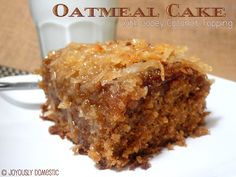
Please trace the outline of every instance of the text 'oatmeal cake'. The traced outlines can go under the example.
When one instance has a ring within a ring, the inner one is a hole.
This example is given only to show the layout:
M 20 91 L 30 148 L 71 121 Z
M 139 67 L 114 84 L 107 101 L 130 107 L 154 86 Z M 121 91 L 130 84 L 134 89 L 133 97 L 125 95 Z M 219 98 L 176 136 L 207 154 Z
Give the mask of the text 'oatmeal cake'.
M 132 167 L 140 165 L 147 168 L 149 158 L 154 154 L 158 154 L 163 147 L 167 147 L 171 148 L 172 144 L 184 145 L 185 138 L 189 136 L 199 136 L 207 133 L 207 129 L 203 127 L 207 113 L 205 110 L 206 104 L 205 100 L 209 92 L 211 82 L 207 79 L 206 70 L 210 68 L 193 58 L 189 58 L 184 55 L 186 49 L 182 47 L 176 47 L 168 45 L 150 45 L 142 40 L 135 39 L 128 41 L 119 41 L 91 44 L 79 44 L 73 43 L 63 49 L 50 53 L 43 61 L 40 73 L 43 79 L 40 85 L 44 90 L 48 100 L 42 108 L 43 113 L 41 118 L 55 122 L 55 125 L 49 128 L 50 134 L 59 134 L 62 138 L 66 137 L 75 144 L 74 151 L 77 153 L 86 154 L 95 161 L 100 168 L 110 168 L 121 169 L 128 166 Z

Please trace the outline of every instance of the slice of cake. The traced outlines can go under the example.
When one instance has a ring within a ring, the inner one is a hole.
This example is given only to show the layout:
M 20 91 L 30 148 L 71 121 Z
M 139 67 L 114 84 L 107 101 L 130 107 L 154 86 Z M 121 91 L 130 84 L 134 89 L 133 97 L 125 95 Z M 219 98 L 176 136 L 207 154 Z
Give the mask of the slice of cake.
M 167 45 L 156 45 L 152 46 L 144 41 L 140 40 L 133 40 L 129 41 L 120 41 L 92 44 L 77 44 L 73 43 L 65 48 L 49 54 L 43 61 L 41 69 L 41 74 L 43 79 L 40 85 L 43 89 L 47 97 L 47 101 L 43 107 L 42 119 L 54 121 L 55 125 L 49 128 L 50 134 L 59 134 L 62 138 L 66 137 L 75 144 L 74 151 L 77 153 L 86 154 L 95 161 L 100 168 L 110 168 L 121 169 L 128 166 L 136 166 L 140 165 L 147 168 L 148 160 L 153 154 L 158 154 L 163 147 L 171 147 L 172 144 L 184 145 L 185 138 L 189 136 L 199 136 L 207 133 L 207 129 L 203 127 L 207 113 L 205 110 L 206 104 L 205 100 L 209 92 L 211 82 L 209 81 L 205 72 L 209 67 L 193 58 L 187 58 L 184 54 L 186 49 L 184 48 Z

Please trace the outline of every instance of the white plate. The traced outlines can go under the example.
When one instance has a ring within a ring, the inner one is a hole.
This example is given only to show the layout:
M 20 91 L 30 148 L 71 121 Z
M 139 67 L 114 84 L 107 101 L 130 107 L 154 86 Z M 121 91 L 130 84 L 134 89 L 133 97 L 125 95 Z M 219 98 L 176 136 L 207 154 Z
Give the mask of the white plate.
M 216 80 L 213 85 L 210 94 L 207 99 L 207 108 L 212 112 L 207 120 L 207 125 L 211 131 L 210 135 L 200 137 L 195 139 L 187 138 L 187 148 L 183 147 L 175 146 L 175 150 L 171 151 L 165 150 L 159 155 L 154 157 L 151 161 L 151 167 L 147 170 L 137 169 L 133 171 L 128 170 L 120 172 L 109 170 L 99 170 L 94 166 L 94 162 L 86 156 L 79 155 L 75 156 L 70 149 L 72 145 L 68 140 L 62 140 L 57 136 L 53 136 L 48 133 L 48 127 L 52 124 L 47 121 L 43 121 L 39 118 L 40 110 L 25 106 L 11 102 L 5 98 L 7 93 L 9 98 L 11 92 L 2 92 L 0 95 L 0 173 L 8 172 L 12 169 L 18 169 L 22 170 L 26 169 L 33 170 L 33 176 L 36 169 L 59 169 L 59 176 L 63 176 L 67 177 L 72 176 L 104 177 L 117 176 L 133 176 L 185 177 L 236 177 L 236 95 L 236 83 L 221 78 L 210 76 Z M 29 97 L 34 98 L 38 103 L 45 99 L 38 89 L 33 95 L 31 91 L 23 92 L 21 91 L 15 92 L 16 99 Z M 19 77 L 11 77 L 11 80 L 19 79 Z M 27 76 L 28 78 L 32 79 L 36 76 Z
M 29 109 L 39 109 L 40 106 L 45 100 L 44 94 L 42 90 L 37 90 L 32 89 L 34 90 L 20 90 L 14 91 L 16 90 L 8 91 L 1 91 L 0 93 L 1 97 L 5 99 L 6 101 L 11 103 L 20 107 L 23 107 Z M 41 77 L 38 75 L 23 75 L 19 76 L 12 76 L 1 78 L 0 77 L 0 82 L 24 82 L 37 82 L 41 80 Z

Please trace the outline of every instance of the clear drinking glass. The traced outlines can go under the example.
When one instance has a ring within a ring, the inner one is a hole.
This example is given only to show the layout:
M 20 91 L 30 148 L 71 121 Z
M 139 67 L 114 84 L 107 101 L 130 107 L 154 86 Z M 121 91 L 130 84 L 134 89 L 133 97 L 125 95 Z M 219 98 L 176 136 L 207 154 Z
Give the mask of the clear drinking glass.
M 76 7 L 83 9 L 87 7 L 102 7 L 106 8 L 117 7 L 118 0 L 29 0 L 29 4 L 32 16 L 36 26 L 41 48 L 41 53 L 42 57 L 45 57 L 49 51 L 56 50 L 65 47 L 68 43 L 72 42 L 87 43 L 102 42 L 108 40 L 115 40 L 117 19 L 113 17 L 69 17 Z M 69 11 L 67 16 L 62 17 L 58 17 L 53 14 L 53 7 L 58 4 L 65 4 L 68 8 Z

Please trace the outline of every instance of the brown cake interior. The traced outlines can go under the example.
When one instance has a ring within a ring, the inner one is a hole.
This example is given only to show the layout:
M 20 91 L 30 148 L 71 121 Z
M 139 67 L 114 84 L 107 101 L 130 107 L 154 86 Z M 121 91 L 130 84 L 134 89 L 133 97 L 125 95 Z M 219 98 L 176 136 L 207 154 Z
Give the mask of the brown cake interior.
M 75 153 L 88 154 L 93 159 L 100 168 L 112 168 L 121 169 L 130 165 L 131 167 L 139 165 L 147 166 L 148 159 L 154 154 L 159 153 L 163 147 L 167 147 L 171 148 L 172 144 L 184 145 L 186 136 L 199 136 L 207 133 L 207 129 L 204 128 L 204 123 L 207 113 L 205 110 L 206 104 L 205 99 L 209 93 L 210 83 L 204 71 L 205 66 L 193 61 L 187 60 L 180 54 L 182 50 L 165 45 L 153 47 L 142 41 L 119 41 L 102 44 L 88 45 L 71 44 L 72 45 L 55 53 L 51 53 L 48 58 L 44 60 L 41 68 L 41 72 L 43 79 L 41 86 L 44 90 L 48 98 L 47 102 L 43 107 L 43 118 L 54 121 L 55 125 L 50 128 L 50 133 L 60 135 L 63 139 L 65 136 L 69 139 L 76 145 L 74 149 Z M 101 57 L 101 61 L 94 61 L 94 55 Z M 82 53 L 86 60 L 82 60 Z M 127 47 L 126 51 L 121 50 L 125 47 Z M 124 60 L 119 60 L 122 56 Z M 110 56 L 109 61 L 106 57 Z

